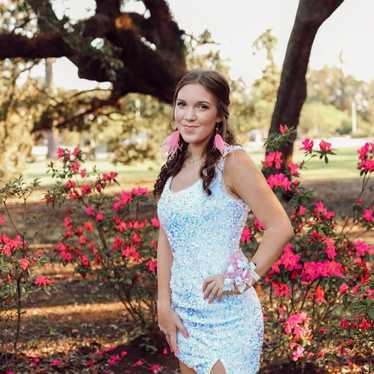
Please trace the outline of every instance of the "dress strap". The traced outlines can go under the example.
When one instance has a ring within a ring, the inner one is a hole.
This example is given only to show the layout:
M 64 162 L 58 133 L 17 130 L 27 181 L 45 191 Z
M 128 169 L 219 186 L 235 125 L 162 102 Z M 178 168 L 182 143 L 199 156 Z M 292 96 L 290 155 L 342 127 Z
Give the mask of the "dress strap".
M 230 145 L 226 147 L 222 155 L 217 164 L 219 171 L 221 174 L 222 176 L 224 169 L 224 161 L 227 155 L 233 151 L 238 150 L 243 150 L 243 148 L 242 146 L 238 144 L 232 145 L 230 143 Z

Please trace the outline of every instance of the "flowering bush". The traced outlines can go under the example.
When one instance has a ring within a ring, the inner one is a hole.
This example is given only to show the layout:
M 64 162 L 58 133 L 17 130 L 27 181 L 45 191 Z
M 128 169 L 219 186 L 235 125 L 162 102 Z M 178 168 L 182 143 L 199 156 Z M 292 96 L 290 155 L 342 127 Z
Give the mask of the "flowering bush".
M 372 338 L 374 323 L 374 294 L 372 268 L 373 247 L 361 239 L 355 240 L 352 234 L 353 227 L 358 226 L 365 231 L 373 230 L 373 204 L 365 204 L 362 198 L 370 174 L 374 169 L 374 143 L 367 143 L 358 150 L 359 157 L 358 168 L 363 179 L 361 192 L 354 206 L 352 215 L 346 217 L 340 227 L 335 212 L 328 209 L 323 201 L 316 199 L 312 192 L 303 187 L 297 178 L 305 160 L 298 164 L 283 161 L 282 154 L 274 148 L 270 149 L 272 144 L 279 146 L 287 142 L 292 132 L 285 126 L 281 126 L 281 133 L 268 140 L 270 151 L 263 162 L 269 184 L 275 193 L 280 196 L 287 192 L 291 197 L 289 201 L 290 215 L 296 236 L 284 247 L 282 255 L 260 283 L 266 292 L 264 300 L 267 328 L 277 338 L 264 343 L 265 355 L 275 361 L 291 359 L 303 366 L 307 362 L 316 362 L 320 364 L 335 363 L 338 357 L 342 364 L 352 365 L 354 356 L 359 352 L 364 357 L 371 357 L 373 350 Z M 243 249 L 253 255 L 258 245 L 258 237 L 265 228 L 256 217 L 249 217 L 248 226 L 243 230 L 241 241 Z M 329 155 L 336 154 L 332 151 L 331 144 L 322 140 L 317 151 L 313 149 L 314 143 L 312 139 L 304 139 L 301 147 L 309 158 L 318 156 L 327 163 Z
M 72 263 L 83 277 L 94 276 L 109 287 L 123 304 L 128 316 L 143 328 L 156 329 L 156 305 L 155 301 L 156 285 L 156 257 L 158 220 L 153 217 L 149 219 L 142 214 L 142 205 L 148 201 L 146 188 L 134 188 L 130 191 L 122 191 L 112 196 L 107 193 L 108 188 L 118 183 L 116 172 L 100 173 L 95 169 L 89 173 L 83 167 L 83 155 L 77 147 L 72 151 L 58 148 L 58 166 L 51 162 L 48 171 L 55 180 L 55 185 L 46 193 L 46 200 L 50 205 L 65 206 L 64 231 L 63 235 L 56 245 L 56 255 L 63 264 Z
M 373 143 L 368 143 L 360 149 L 358 167 L 363 178 L 362 190 L 353 207 L 353 215 L 347 217 L 340 228 L 335 212 L 328 209 L 323 201 L 316 199 L 311 191 L 307 190 L 297 178 L 306 160 L 299 163 L 286 162 L 276 148 L 266 155 L 263 165 L 266 169 L 267 182 L 279 196 L 286 192 L 291 196 L 289 201 L 290 215 L 296 235 L 285 247 L 281 256 L 261 282 L 266 294 L 265 298 L 267 331 L 272 331 L 277 338 L 264 344 L 265 354 L 275 361 L 290 359 L 302 365 L 312 361 L 324 365 L 335 361 L 339 356 L 343 363 L 349 364 L 359 348 L 363 355 L 369 354 L 371 348 L 368 337 L 373 326 L 373 282 L 369 260 L 373 252 L 372 246 L 360 239 L 356 240 L 352 237 L 352 228 L 357 225 L 367 232 L 373 228 L 373 205 L 366 205 L 362 198 L 370 174 L 373 170 Z M 148 202 L 147 190 L 140 188 L 121 192 L 111 196 L 105 193 L 112 184 L 118 184 L 116 172 L 100 173 L 95 169 L 89 174 L 83 167 L 83 157 L 78 147 L 73 152 L 59 148 L 58 153 L 60 167 L 50 164 L 49 171 L 57 181 L 45 196 L 49 204 L 66 206 L 63 236 L 56 246 L 56 255 L 64 264 L 74 263 L 78 272 L 83 276 L 97 276 L 113 290 L 133 320 L 143 327 L 155 328 L 156 256 L 156 235 L 159 224 L 156 218 L 140 218 L 141 204 Z M 255 217 L 250 217 L 241 237 L 242 249 L 253 254 L 258 246 L 258 237 L 266 227 Z M 328 155 L 335 155 L 329 142 L 321 141 L 318 150 L 314 150 L 314 141 L 306 138 L 302 143 L 302 148 L 310 158 L 318 157 L 328 163 Z M 268 140 L 268 144 L 278 147 L 288 140 L 292 132 L 283 125 L 280 135 Z M 109 364 L 116 365 L 117 356 Z
M 0 188 L 0 200 L 2 207 L 0 211 L 0 320 L 1 339 L 0 343 L 2 347 L 6 347 L 10 342 L 13 342 L 13 348 L 16 353 L 21 329 L 21 318 L 23 314 L 23 304 L 27 297 L 40 286 L 45 286 L 50 285 L 54 282 L 42 276 L 34 274 L 34 269 L 42 265 L 46 260 L 41 251 L 33 251 L 30 247 L 27 228 L 36 219 L 27 215 L 27 206 L 29 197 L 40 183 L 36 180 L 29 184 L 24 183 L 22 177 L 10 181 Z M 14 203 L 22 204 L 22 222 L 18 226 L 8 202 L 12 199 Z M 7 323 L 14 319 L 16 320 L 16 328 L 14 332 Z

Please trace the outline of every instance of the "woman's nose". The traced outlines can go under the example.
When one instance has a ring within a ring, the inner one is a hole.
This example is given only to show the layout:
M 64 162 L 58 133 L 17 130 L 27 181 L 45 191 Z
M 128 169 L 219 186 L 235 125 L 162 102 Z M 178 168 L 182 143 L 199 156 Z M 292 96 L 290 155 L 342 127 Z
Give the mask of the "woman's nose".
M 196 117 L 195 112 L 193 108 L 189 108 L 191 109 L 187 109 L 185 113 L 185 120 L 190 121 L 192 121 L 196 119 Z

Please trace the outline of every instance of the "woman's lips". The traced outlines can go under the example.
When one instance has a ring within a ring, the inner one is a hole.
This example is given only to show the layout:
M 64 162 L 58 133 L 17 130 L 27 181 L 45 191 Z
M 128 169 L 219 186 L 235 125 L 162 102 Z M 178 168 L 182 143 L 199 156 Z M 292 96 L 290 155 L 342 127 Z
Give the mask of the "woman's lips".
M 189 131 L 193 130 L 193 129 L 197 128 L 197 126 L 193 126 L 183 125 L 183 128 Z

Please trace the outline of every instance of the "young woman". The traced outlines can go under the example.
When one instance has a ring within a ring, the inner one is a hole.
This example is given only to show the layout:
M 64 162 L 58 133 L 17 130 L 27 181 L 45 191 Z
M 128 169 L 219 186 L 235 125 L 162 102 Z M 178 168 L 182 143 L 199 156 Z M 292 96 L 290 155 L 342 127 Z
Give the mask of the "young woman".
M 221 75 L 214 71 L 191 71 L 184 75 L 177 84 L 173 102 L 173 119 L 176 130 L 163 142 L 169 155 L 155 184 L 154 193 L 157 200 L 157 211 L 160 223 L 157 260 L 158 296 L 158 323 L 171 349 L 179 360 L 181 374 L 243 374 L 256 373 L 259 369 L 264 327 L 262 309 L 253 284 L 267 272 L 280 255 L 283 247 L 294 234 L 288 217 L 281 204 L 252 160 L 240 145 L 235 145 L 234 135 L 229 126 L 229 85 Z M 261 243 L 252 260 L 248 261 L 239 247 L 241 234 L 250 209 L 266 228 Z

